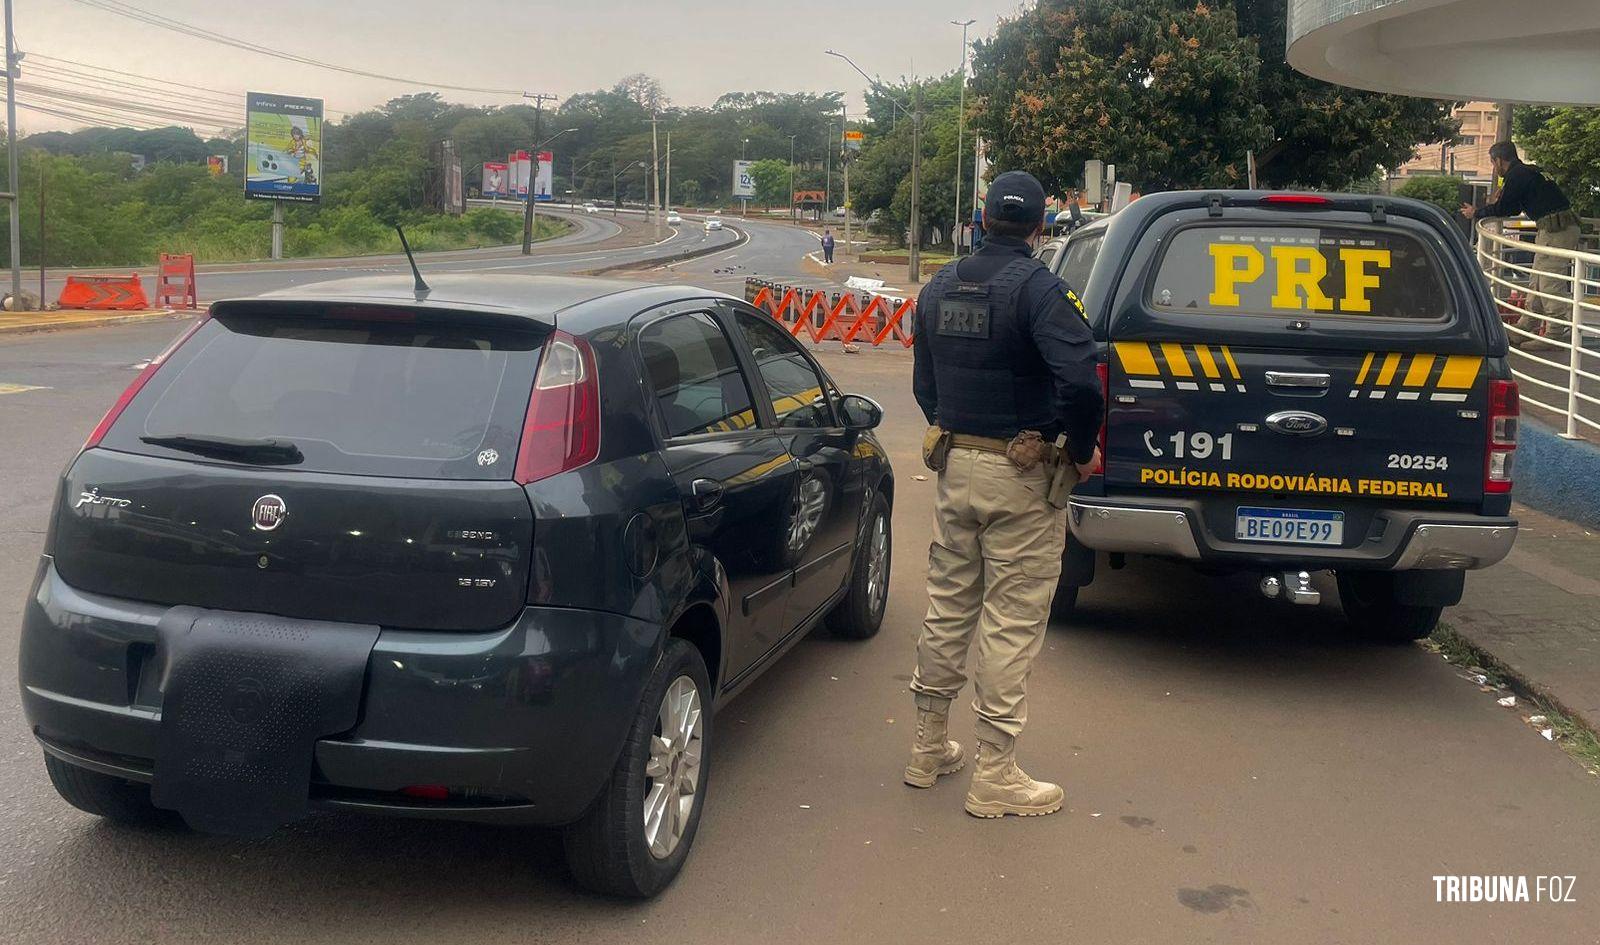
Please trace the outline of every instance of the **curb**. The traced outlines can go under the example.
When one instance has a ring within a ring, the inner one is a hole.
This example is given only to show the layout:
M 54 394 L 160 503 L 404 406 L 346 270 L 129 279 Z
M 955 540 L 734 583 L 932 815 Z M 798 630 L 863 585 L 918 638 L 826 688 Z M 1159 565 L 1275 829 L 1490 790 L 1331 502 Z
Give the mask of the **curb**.
M 610 273 L 643 269 L 652 269 L 675 264 L 731 250 L 748 242 L 749 232 L 735 225 L 725 223 L 725 227 L 735 232 L 738 238 L 731 243 L 712 247 L 704 247 L 668 255 L 626 262 L 577 272 L 576 275 L 589 276 L 597 276 Z
M 1535 418 L 1524 415 L 1516 464 L 1516 483 L 1513 496 L 1516 500 L 1562 519 L 1592 528 L 1600 528 L 1600 448 L 1584 440 L 1567 440 Z
M 157 311 L 144 312 L 122 315 L 116 314 L 57 322 L 39 321 L 8 325 L 0 316 L 0 335 L 48 332 L 107 326 L 186 317 L 191 314 L 200 314 L 204 309 L 184 310 L 165 309 Z

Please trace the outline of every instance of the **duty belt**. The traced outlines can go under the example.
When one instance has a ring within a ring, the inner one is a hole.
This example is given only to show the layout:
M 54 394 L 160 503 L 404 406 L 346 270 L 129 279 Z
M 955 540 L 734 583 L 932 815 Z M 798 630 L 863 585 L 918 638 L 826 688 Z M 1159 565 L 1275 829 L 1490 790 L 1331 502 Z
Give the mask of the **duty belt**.
M 1549 213 L 1539 218 L 1536 222 L 1536 227 L 1541 230 L 1559 231 L 1579 225 L 1579 218 L 1574 211 L 1568 209 Z
M 964 434 L 952 433 L 950 443 L 951 448 L 964 448 L 1004 455 L 1007 451 L 1010 441 L 1005 439 Z
M 963 448 L 1003 455 L 1007 455 L 1011 440 L 1005 439 L 965 434 L 953 433 L 950 437 L 950 448 Z M 1048 463 L 1055 461 L 1056 447 L 1047 441 L 1043 445 L 1043 461 Z

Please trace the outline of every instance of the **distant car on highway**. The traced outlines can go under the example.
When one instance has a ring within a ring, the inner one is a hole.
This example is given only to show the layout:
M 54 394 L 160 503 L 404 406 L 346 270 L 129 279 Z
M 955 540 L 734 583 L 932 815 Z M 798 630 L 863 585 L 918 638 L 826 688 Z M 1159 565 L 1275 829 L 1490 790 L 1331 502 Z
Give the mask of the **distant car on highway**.
M 570 869 L 584 886 L 613 895 L 650 896 L 674 879 L 700 822 L 723 705 L 820 622 L 844 638 L 871 638 L 884 618 L 890 572 L 893 470 L 873 432 L 883 413 L 869 398 L 845 394 L 782 326 L 740 300 L 694 288 L 568 278 L 441 275 L 426 293 L 395 277 L 358 278 L 218 303 L 119 396 L 64 475 L 23 621 L 20 661 L 23 708 L 57 792 L 76 808 L 120 822 L 155 822 L 176 811 L 202 831 L 261 836 L 319 806 L 412 816 L 563 826 Z M 136 836 L 109 832 L 94 838 L 111 845 Z
M 668 211 L 666 218 L 666 223 L 670 226 L 679 226 L 683 222 L 681 216 L 675 211 Z
M 723 221 L 717 217 L 711 217 L 706 220 L 704 227 L 706 232 L 719 231 L 723 229 Z
M 587 202 L 582 205 L 582 210 L 587 214 L 595 214 L 599 212 L 597 205 L 592 202 Z

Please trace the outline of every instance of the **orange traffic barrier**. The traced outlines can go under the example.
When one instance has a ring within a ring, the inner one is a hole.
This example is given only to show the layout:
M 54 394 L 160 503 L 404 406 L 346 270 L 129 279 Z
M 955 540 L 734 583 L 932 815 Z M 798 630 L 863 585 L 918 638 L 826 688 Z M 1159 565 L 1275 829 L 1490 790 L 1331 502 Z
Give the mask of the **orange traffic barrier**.
M 68 276 L 57 302 L 63 308 L 101 310 L 138 310 L 151 308 L 142 286 L 142 282 L 136 273 L 125 276 L 98 275 L 82 276 Z
M 196 309 L 197 303 L 194 258 L 192 254 L 168 254 L 162 253 L 159 260 L 156 285 L 156 300 L 158 305 Z
M 910 348 L 914 341 L 916 299 L 874 295 L 863 305 L 853 292 L 839 296 L 831 302 L 826 292 L 765 284 L 755 290 L 750 301 L 753 306 L 766 312 L 786 326 L 792 335 L 798 337 L 803 331 L 814 342 L 835 339 L 850 345 L 859 337 L 875 346 L 892 339 Z

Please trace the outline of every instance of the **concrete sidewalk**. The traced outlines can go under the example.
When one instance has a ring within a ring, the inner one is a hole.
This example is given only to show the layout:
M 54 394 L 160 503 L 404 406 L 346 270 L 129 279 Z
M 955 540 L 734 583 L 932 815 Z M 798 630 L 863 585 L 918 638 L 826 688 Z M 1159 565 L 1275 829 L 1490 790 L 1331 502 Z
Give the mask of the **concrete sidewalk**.
M 105 311 L 66 309 L 17 313 L 0 312 L 0 334 L 35 332 L 131 323 L 168 318 L 179 318 L 198 315 L 205 310 L 203 306 L 197 310 L 177 309 L 157 309 L 130 311 Z
M 1514 512 L 1521 525 L 1515 548 L 1501 565 L 1468 575 L 1465 597 L 1459 606 L 1446 610 L 1445 620 L 1458 634 L 1498 662 L 1524 688 L 1552 703 L 1592 732 L 1600 731 L 1600 533 L 1518 504 Z

